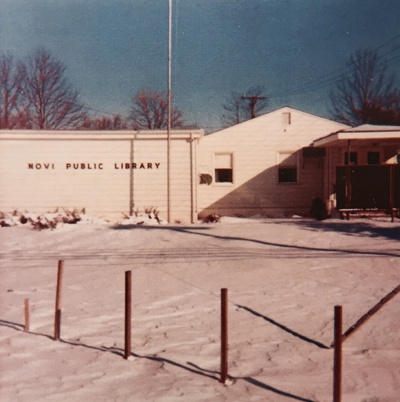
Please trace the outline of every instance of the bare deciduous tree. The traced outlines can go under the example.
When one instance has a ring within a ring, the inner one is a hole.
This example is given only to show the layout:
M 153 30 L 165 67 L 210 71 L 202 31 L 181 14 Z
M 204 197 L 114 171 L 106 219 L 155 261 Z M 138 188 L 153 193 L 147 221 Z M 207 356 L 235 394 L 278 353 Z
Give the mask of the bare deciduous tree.
M 23 84 L 23 97 L 25 101 L 24 110 L 29 124 L 32 128 L 45 129 L 56 129 L 73 128 L 81 124 L 84 115 L 82 111 L 82 106 L 79 100 L 78 92 L 73 89 L 65 76 L 65 69 L 64 65 L 53 57 L 48 52 L 43 49 L 39 49 L 30 56 L 25 66 L 25 78 Z
M 223 108 L 225 111 L 223 115 L 223 122 L 225 126 L 230 126 L 241 123 L 241 122 L 246 120 L 246 118 L 242 116 L 247 112 L 244 109 L 244 104 L 240 94 L 233 91 L 230 95 L 225 104 L 223 104 Z
M 114 115 L 116 116 L 110 117 L 104 116 L 96 118 L 91 118 L 86 116 L 82 125 L 80 128 L 86 130 L 124 130 L 128 128 L 128 125 L 125 119 L 119 115 Z
M 331 106 L 331 115 L 338 121 L 353 126 L 369 123 L 370 124 L 397 124 L 400 111 L 399 107 L 400 93 L 394 86 L 394 76 L 387 73 L 387 63 L 381 60 L 375 51 L 367 50 L 361 50 L 354 53 L 347 62 L 345 72 L 338 78 L 335 90 L 331 92 L 330 96 Z
M 367 123 L 379 125 L 400 125 L 400 92 L 389 94 L 383 99 L 376 100 L 373 104 L 369 105 L 368 110 L 368 118 L 366 122 Z
M 252 118 L 252 110 L 251 103 L 244 99 L 243 96 L 247 97 L 251 96 L 255 98 L 260 97 L 254 105 L 254 110 L 255 114 L 258 114 L 264 110 L 268 105 L 268 98 L 264 95 L 265 91 L 263 85 L 258 85 L 248 89 L 245 93 L 232 92 L 227 100 L 222 106 L 224 110 L 223 119 L 224 126 L 231 126 L 243 122 Z
M 144 89 L 137 92 L 132 100 L 132 104 L 129 116 L 129 119 L 132 123 L 134 129 L 166 129 L 168 124 L 168 97 L 161 93 Z M 171 112 L 171 128 L 183 128 L 184 125 L 183 114 L 179 109 L 172 107 Z
M 11 129 L 17 124 L 19 111 L 18 110 L 18 103 L 23 77 L 22 75 L 23 69 L 21 64 L 16 64 L 12 55 L 10 54 L 4 54 L 0 56 L 0 128 L 7 129 Z

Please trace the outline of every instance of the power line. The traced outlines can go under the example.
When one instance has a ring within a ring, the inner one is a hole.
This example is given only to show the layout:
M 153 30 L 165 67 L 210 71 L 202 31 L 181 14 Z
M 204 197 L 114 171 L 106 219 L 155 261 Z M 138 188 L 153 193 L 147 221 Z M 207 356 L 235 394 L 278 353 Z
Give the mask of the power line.
M 390 43 L 397 39 L 399 39 L 399 44 L 400 42 L 400 34 L 397 35 L 390 39 L 386 42 L 375 49 L 377 51 L 386 46 Z
M 81 105 L 78 106 L 80 106 L 85 109 L 89 111 L 94 111 L 92 112 L 100 113 L 105 115 L 114 116 L 120 115 L 120 113 L 113 113 L 96 109 L 86 106 L 83 104 Z M 78 105 L 79 104 L 75 104 L 77 107 Z
M 344 66 L 326 74 L 322 75 L 317 78 L 312 80 L 312 82 L 305 82 L 292 88 L 283 92 L 279 92 L 268 94 L 268 98 L 281 99 L 288 96 L 292 96 L 322 89 L 330 85 L 340 78 L 342 74 L 350 66 Z M 382 44 L 373 49 L 376 52 L 388 47 L 391 46 L 388 50 L 378 56 L 378 58 L 380 65 L 386 62 L 390 62 L 399 59 L 400 54 L 397 54 L 383 61 L 384 57 L 393 53 L 400 49 L 400 33 Z M 107 111 L 101 110 L 84 105 L 79 105 L 86 110 L 110 116 L 116 116 L 121 114 L 119 113 L 114 113 Z M 205 128 L 213 128 L 211 127 L 202 126 Z
M 298 95 L 296 94 L 307 92 L 325 87 L 339 79 L 341 75 L 349 66 L 344 66 L 327 74 L 322 75 L 311 82 L 306 82 L 284 92 L 276 93 L 269 94 L 269 97 L 280 98 L 285 97 L 283 96 Z M 389 40 L 375 48 L 374 51 L 377 52 L 390 44 L 400 38 L 400 34 L 393 37 Z M 381 59 L 385 56 L 394 52 L 400 48 L 400 44 L 396 44 L 395 46 L 381 55 L 378 55 L 378 60 L 382 60 L 380 62 L 381 64 L 387 61 Z M 398 58 L 396 55 L 395 57 L 388 60 L 388 61 L 392 61 Z M 315 84 L 318 86 L 314 88 Z M 319 85 L 324 84 L 321 86 Z

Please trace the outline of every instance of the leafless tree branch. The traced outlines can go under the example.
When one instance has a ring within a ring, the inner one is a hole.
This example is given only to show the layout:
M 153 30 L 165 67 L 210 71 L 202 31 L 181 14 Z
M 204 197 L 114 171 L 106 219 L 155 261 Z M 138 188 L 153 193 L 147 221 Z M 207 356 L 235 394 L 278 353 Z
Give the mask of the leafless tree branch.
M 367 123 L 370 124 L 399 124 L 400 110 L 398 106 L 400 97 L 400 91 L 394 87 L 394 75 L 388 74 L 386 62 L 381 60 L 376 52 L 368 50 L 361 50 L 354 53 L 347 62 L 345 71 L 338 79 L 336 83 L 336 88 L 330 93 L 331 113 L 335 119 L 348 125 L 355 126 Z
M 146 129 L 150 130 L 157 129 L 166 129 L 168 124 L 168 97 L 159 92 L 144 89 L 137 92 L 135 96 L 132 98 L 132 102 L 129 119 L 132 123 L 134 129 Z M 183 115 L 179 109 L 173 107 L 171 113 L 171 128 L 183 128 L 184 124 Z

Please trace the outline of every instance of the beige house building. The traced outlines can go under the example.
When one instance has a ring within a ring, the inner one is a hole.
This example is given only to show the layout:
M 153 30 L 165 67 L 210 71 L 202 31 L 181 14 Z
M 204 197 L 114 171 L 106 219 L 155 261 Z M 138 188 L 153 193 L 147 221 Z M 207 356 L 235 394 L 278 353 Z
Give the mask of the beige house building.
M 114 220 L 153 208 L 159 211 L 160 217 L 171 222 L 191 223 L 202 217 L 215 213 L 227 216 L 249 216 L 260 215 L 274 217 L 308 215 L 314 199 L 321 198 L 331 210 L 354 211 L 362 209 L 400 210 L 400 127 L 364 126 L 353 128 L 288 107 L 280 109 L 209 135 L 204 135 L 203 130 L 173 130 L 168 137 L 166 131 L 66 131 L 0 130 L 0 211 L 9 212 L 15 209 L 38 213 L 51 212 L 57 208 L 84 209 L 89 214 Z
M 324 179 L 325 159 L 325 149 L 311 147 L 312 142 L 333 132 L 348 128 L 347 126 L 288 107 L 285 107 L 245 122 L 206 136 L 200 142 L 198 152 L 200 182 L 198 190 L 198 207 L 201 217 L 214 213 L 223 215 L 250 216 L 258 214 L 274 217 L 296 214 L 308 214 L 313 198 L 322 197 L 326 194 Z

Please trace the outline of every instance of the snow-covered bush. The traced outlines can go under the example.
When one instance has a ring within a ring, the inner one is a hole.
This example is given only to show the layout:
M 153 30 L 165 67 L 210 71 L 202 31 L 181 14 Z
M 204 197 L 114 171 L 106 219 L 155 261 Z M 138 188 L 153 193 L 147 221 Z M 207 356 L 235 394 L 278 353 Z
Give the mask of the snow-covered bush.
M 9 213 L 0 212 L 0 227 L 22 226 L 25 225 L 29 226 L 36 230 L 53 229 L 59 226 L 71 224 L 87 225 L 96 224 L 108 224 L 111 222 L 99 218 L 87 215 L 85 210 L 74 209 L 70 210 L 65 208 L 57 209 L 53 212 L 49 212 L 41 214 L 29 212 L 22 212 L 15 210 Z M 136 209 L 132 216 L 122 213 L 123 218 L 116 223 L 118 225 L 150 225 L 165 224 L 168 222 L 160 218 L 158 208 L 150 207 L 142 210 Z
M 147 225 L 162 224 L 166 224 L 167 222 L 160 218 L 158 209 L 153 207 L 149 207 L 151 208 L 146 208 L 142 211 L 138 209 L 134 210 L 132 216 L 123 213 L 123 219 L 117 222 L 117 225 Z
M 5 227 L 27 225 L 32 226 L 34 230 L 55 229 L 60 224 L 94 223 L 98 223 L 98 220 L 93 218 L 88 217 L 85 213 L 85 209 L 79 210 L 77 209 L 69 210 L 65 208 L 61 209 L 61 211 L 57 208 L 54 212 L 50 212 L 42 214 L 27 212 L 22 212 L 15 210 L 10 213 L 6 213 L 0 212 L 0 226 Z

